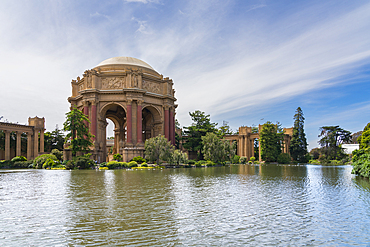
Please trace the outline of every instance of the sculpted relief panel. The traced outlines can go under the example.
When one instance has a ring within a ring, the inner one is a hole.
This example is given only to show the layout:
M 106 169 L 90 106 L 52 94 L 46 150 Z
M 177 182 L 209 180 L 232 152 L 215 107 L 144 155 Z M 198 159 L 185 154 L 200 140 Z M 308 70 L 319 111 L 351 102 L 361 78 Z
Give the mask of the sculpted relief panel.
M 159 84 L 157 83 L 145 81 L 143 81 L 143 89 L 148 91 L 149 92 L 155 93 L 157 94 L 161 94 L 161 89 Z
M 121 89 L 125 87 L 125 78 L 121 77 L 111 77 L 107 78 L 103 78 L 102 81 L 102 89 Z
M 84 88 L 84 83 L 80 83 L 78 86 L 78 91 L 80 91 L 84 90 L 85 86 Z

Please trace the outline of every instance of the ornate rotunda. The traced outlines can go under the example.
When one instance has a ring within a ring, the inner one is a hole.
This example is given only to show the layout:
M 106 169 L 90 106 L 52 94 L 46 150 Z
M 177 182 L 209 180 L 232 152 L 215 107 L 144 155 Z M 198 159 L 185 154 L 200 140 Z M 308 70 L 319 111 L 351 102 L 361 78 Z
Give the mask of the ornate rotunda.
M 95 160 L 101 162 L 106 161 L 107 154 L 106 141 L 106 137 L 107 117 L 115 124 L 114 133 L 115 131 L 113 153 L 120 153 L 123 157 L 124 161 L 128 161 L 137 156 L 143 156 L 144 152 L 144 144 L 145 140 L 160 134 L 164 135 L 173 145 L 175 142 L 175 110 L 177 106 L 175 103 L 173 84 L 172 80 L 167 77 L 165 78 L 144 61 L 135 58 L 127 57 L 113 57 L 102 62 L 92 69 L 85 71 L 82 78 L 79 77 L 71 82 L 72 86 L 72 96 L 68 98 L 72 108 L 76 107 L 82 111 L 90 120 L 89 128 L 91 133 L 95 136 L 94 141 L 94 145 L 90 148 Z

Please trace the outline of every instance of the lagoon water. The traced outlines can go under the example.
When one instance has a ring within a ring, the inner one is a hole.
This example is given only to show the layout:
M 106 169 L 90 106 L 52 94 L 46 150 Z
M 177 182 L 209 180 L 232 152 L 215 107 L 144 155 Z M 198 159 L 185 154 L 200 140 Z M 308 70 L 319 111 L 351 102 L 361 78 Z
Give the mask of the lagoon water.
M 226 167 L 152 170 L 139 171 L 123 170 L 96 171 L 92 170 L 61 171 L 49 170 L 0 170 L 0 246 L 6 246 L 357 246 L 370 246 L 370 181 L 350 174 L 352 166 L 278 165 L 253 166 L 248 164 Z

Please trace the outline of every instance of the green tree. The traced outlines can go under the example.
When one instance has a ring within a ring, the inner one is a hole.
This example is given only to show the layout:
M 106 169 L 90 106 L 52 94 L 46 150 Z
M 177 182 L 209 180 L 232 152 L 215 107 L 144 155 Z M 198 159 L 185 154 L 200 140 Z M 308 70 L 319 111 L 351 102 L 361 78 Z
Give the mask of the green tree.
M 300 162 L 307 162 L 306 156 L 307 154 L 307 143 L 306 136 L 304 132 L 304 123 L 305 117 L 304 119 L 302 108 L 298 107 L 294 116 L 294 120 L 293 135 L 291 140 L 290 149 L 290 154 L 293 159 L 294 160 Z
M 219 126 L 218 132 L 219 132 L 218 134 L 223 137 L 223 136 L 228 135 L 232 135 L 233 133 L 233 132 L 229 125 L 228 126 L 228 122 L 224 121 L 222 126 L 220 128 Z
M 174 148 L 171 144 L 163 135 L 159 135 L 159 136 L 148 139 L 145 142 L 145 159 L 152 161 L 156 161 L 157 164 L 159 164 L 160 160 L 165 161 L 169 161 L 173 152 Z
M 180 149 L 180 145 L 182 141 L 182 135 L 181 131 L 182 132 L 180 124 L 178 120 L 176 118 L 175 121 L 175 130 L 176 128 L 175 135 L 175 145 L 176 149 Z M 177 133 L 180 132 L 181 134 L 181 136 Z
M 172 152 L 171 163 L 179 165 L 180 164 L 184 164 L 188 162 L 188 158 L 187 153 L 185 153 L 179 150 L 174 150 L 173 154 Z
M 324 126 L 320 128 L 321 133 L 319 134 L 321 135 L 317 136 L 322 138 L 317 142 L 320 144 L 321 148 L 321 152 L 324 156 L 323 158 L 327 160 L 337 160 L 342 159 L 345 155 L 343 152 L 342 148 L 339 146 L 344 142 L 349 142 L 351 139 L 351 132 L 343 129 L 338 126 Z
M 202 139 L 203 149 L 204 159 L 212 161 L 216 163 L 221 163 L 226 161 L 230 161 L 233 156 L 234 158 L 235 152 L 229 142 L 223 139 L 220 139 L 220 137 L 214 133 L 210 132 L 203 136 Z
M 122 155 L 118 153 L 117 153 L 113 155 L 113 159 L 117 161 L 122 161 Z
M 281 143 L 283 139 L 283 132 L 279 124 L 274 124 L 269 121 L 262 125 L 262 127 L 260 135 L 260 144 L 262 160 L 266 161 L 267 162 L 276 162 L 278 157 L 281 152 Z
M 65 137 L 61 129 L 58 128 L 58 125 L 56 125 L 56 129 L 51 132 L 45 132 L 44 135 L 44 146 L 45 152 L 50 152 L 54 149 L 57 149 L 61 151 L 63 150 L 64 140 L 65 142 Z
M 358 137 L 357 140 L 360 145 L 360 149 L 370 148 L 370 123 L 368 123 L 365 127 L 361 135 L 361 136 Z
M 206 115 L 205 113 L 198 110 L 196 111 L 188 114 L 191 116 L 193 122 L 191 126 L 187 127 L 183 127 L 186 129 L 185 130 L 184 132 L 186 137 L 186 141 L 183 145 L 187 150 L 191 151 L 198 152 L 198 156 L 201 160 L 203 157 L 202 149 L 203 147 L 202 140 L 202 136 L 204 136 L 208 133 L 211 132 L 213 133 L 217 131 L 216 127 L 217 123 L 212 123 L 210 119 L 210 115 Z
M 64 126 L 63 130 L 68 132 L 65 138 L 65 142 L 70 142 L 70 147 L 72 151 L 72 155 L 75 156 L 78 151 L 88 151 L 89 147 L 93 145 L 92 141 L 93 135 L 89 131 L 88 127 L 86 123 L 90 123 L 89 119 L 81 111 L 74 107 L 70 112 L 66 113 L 66 121 L 64 122 Z

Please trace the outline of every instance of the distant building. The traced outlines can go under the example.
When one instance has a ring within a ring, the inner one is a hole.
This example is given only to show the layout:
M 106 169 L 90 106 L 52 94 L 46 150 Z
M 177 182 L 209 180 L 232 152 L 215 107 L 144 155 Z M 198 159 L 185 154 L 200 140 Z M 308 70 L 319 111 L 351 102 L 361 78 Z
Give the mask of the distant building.
M 353 154 L 351 153 L 355 150 L 358 150 L 359 148 L 359 144 L 342 144 L 343 151 L 347 154 Z

